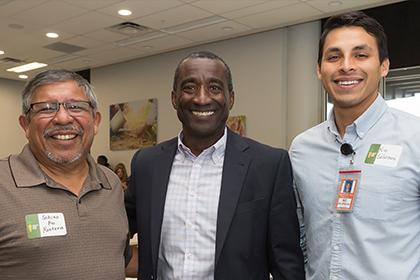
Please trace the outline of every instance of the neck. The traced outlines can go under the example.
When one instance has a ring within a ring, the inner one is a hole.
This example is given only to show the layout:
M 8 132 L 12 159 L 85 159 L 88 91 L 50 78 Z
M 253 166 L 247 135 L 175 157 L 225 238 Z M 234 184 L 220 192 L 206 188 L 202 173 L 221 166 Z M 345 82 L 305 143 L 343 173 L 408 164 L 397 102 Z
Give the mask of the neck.
M 362 115 L 372 104 L 376 100 L 377 95 L 372 95 L 371 99 L 364 103 L 361 103 L 355 106 L 345 107 L 341 107 L 335 103 L 333 109 L 335 121 L 339 134 L 343 139 L 346 129 L 346 127 L 350 125 Z
M 187 135 L 184 133 L 182 142 L 183 141 L 184 145 L 188 147 L 194 155 L 198 156 L 204 150 L 212 146 L 213 145 L 223 136 L 224 130 L 220 133 L 219 133 L 212 137 L 199 137 L 192 135 Z
M 52 164 L 47 165 L 40 163 L 41 169 L 51 178 L 56 182 L 68 188 L 68 190 L 75 194 L 77 196 L 79 196 L 83 183 L 88 175 L 89 171 L 89 166 L 86 159 L 83 161 L 78 161 L 77 163 L 65 164 Z

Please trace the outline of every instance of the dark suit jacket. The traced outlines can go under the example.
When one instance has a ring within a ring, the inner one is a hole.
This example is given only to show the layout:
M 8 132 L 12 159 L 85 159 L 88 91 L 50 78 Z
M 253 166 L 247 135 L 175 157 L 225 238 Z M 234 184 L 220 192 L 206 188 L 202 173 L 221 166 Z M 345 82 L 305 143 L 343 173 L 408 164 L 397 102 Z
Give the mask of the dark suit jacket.
M 292 175 L 288 152 L 273 148 L 239 136 L 228 130 L 217 222 L 215 265 L 214 280 L 223 280 L 269 279 L 269 272 L 276 279 L 286 279 L 295 280 L 304 279 L 303 257 L 299 244 L 299 229 L 296 214 L 296 205 L 292 187 Z M 139 232 L 139 280 L 156 279 L 161 228 L 168 182 L 174 157 L 177 149 L 177 137 L 151 148 L 138 151 L 133 158 L 129 190 L 126 194 L 126 206 L 131 233 Z

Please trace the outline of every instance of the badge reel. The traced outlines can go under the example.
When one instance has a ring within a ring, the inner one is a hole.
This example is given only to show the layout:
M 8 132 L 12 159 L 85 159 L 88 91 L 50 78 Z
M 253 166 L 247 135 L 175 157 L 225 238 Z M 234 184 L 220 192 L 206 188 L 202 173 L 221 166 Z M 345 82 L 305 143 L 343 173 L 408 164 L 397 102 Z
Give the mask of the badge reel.
M 335 208 L 337 212 L 353 212 L 353 207 L 356 197 L 357 192 L 361 177 L 361 170 L 354 167 L 354 159 L 355 153 L 351 145 L 345 142 L 340 148 L 341 153 L 346 156 L 350 156 L 348 168 L 340 169 L 339 174 L 337 197 L 336 199 Z

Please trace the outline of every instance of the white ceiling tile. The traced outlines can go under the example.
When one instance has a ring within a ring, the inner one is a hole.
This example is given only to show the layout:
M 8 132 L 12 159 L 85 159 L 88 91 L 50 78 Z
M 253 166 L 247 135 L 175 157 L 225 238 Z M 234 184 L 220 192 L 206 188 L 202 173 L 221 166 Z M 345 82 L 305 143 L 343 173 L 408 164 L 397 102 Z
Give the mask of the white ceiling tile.
M 126 0 L 107 7 L 99 10 L 99 11 L 109 15 L 117 16 L 123 19 L 129 20 L 137 18 L 159 12 L 178 6 L 185 4 L 176 0 L 160 0 L 156 1 L 144 0 Z M 121 9 L 127 9 L 132 11 L 132 15 L 125 17 L 118 15 L 117 12 Z
M 223 14 L 224 17 L 231 19 L 233 19 L 246 16 L 260 13 L 287 6 L 295 4 L 300 3 L 299 0 L 278 0 L 274 1 L 271 1 L 262 3 L 249 7 L 239 9 L 224 13 Z
M 96 30 L 103 29 L 121 22 L 119 18 L 102 14 L 97 12 L 93 11 L 71 19 L 62 23 L 53 26 L 56 28 L 68 32 L 75 34 L 82 35 Z
M 88 58 L 84 57 L 76 57 L 73 59 L 69 60 L 58 63 L 50 64 L 50 68 L 58 68 L 67 69 L 75 71 L 85 69 L 91 68 L 90 67 L 92 63 L 92 60 Z
M 140 54 L 143 53 L 139 50 L 132 49 L 130 48 L 126 48 L 116 47 L 102 52 L 93 54 L 86 56 L 87 57 L 92 60 L 93 64 L 96 61 L 100 61 L 109 60 L 113 62 L 118 61 L 118 60 L 123 61 L 130 58 L 136 57 Z
M 4 38 L 0 42 L 0 49 L 6 51 L 6 56 L 33 61 L 47 62 L 52 67 L 65 67 L 73 70 L 82 68 L 100 66 L 151 55 L 208 42 L 234 37 L 325 17 L 341 12 L 398 2 L 401 0 L 340 0 L 343 5 L 333 6 L 327 5 L 331 0 L 9 0 L 0 0 L 0 35 Z M 162 29 L 175 31 L 180 29 L 197 28 L 172 35 L 164 33 L 164 37 L 146 41 L 125 47 L 118 47 L 115 42 L 130 38 L 130 36 L 109 31 L 104 28 L 121 23 L 127 20 L 156 29 Z M 53 42 L 62 42 L 87 48 L 71 55 L 47 49 L 43 47 Z M 18 79 L 16 74 L 4 71 L 14 65 L 0 64 L 0 78 Z M 119 8 L 130 8 L 134 15 L 126 18 L 119 17 L 116 13 Z M 60 34 L 59 38 L 54 40 L 45 37 L 46 31 L 54 31 Z M 202 22 L 211 19 L 220 19 L 225 21 L 207 26 Z M 11 28 L 10 24 L 23 24 L 22 29 Z M 228 24 L 234 30 L 223 30 Z M 36 71 L 28 72 L 30 78 Z
M 59 1 L 49 1 L 42 4 L 33 8 L 22 11 L 13 15 L 12 18 L 17 19 L 27 24 L 32 24 L 41 26 L 45 26 L 61 22 L 65 20 L 82 14 L 86 12 L 86 10 L 82 8 L 67 4 L 67 3 Z
M 81 7 L 86 9 L 93 10 L 99 9 L 104 7 L 112 5 L 118 2 L 120 2 L 123 0 L 65 0 L 65 2 L 66 2 L 73 5 Z
M 153 52 L 159 50 L 167 50 L 172 49 L 176 47 L 181 47 L 186 46 L 191 44 L 193 42 L 190 40 L 185 38 L 181 38 L 177 36 L 171 35 L 172 36 L 167 36 L 163 38 L 160 38 L 143 42 L 136 44 L 130 45 L 130 48 L 133 48 L 141 50 L 145 52 Z
M 229 37 L 236 34 L 241 34 L 250 30 L 250 28 L 244 25 L 231 21 L 221 23 L 217 24 L 194 30 L 178 33 L 176 35 L 181 36 L 197 42 L 204 41 L 217 40 L 223 38 Z
M 309 5 L 322 11 L 327 13 L 346 10 L 349 10 L 355 7 L 357 7 L 357 9 L 363 9 L 379 3 L 384 2 L 384 0 L 357 0 L 345 1 L 343 0 L 339 1 L 343 4 L 337 5 L 329 5 L 330 2 L 336 2 L 338 1 L 328 0 L 330 1 L 322 0 L 312 0 L 305 2 Z
M 305 4 L 296 4 L 294 5 L 288 6 L 270 11 L 257 14 L 235 19 L 237 21 L 251 27 L 256 28 L 278 27 L 296 23 L 303 19 L 307 20 L 311 20 L 323 14 L 318 10 Z
M 128 38 L 128 36 L 123 35 L 119 33 L 114 32 L 104 29 L 100 29 L 93 32 L 84 34 L 84 36 L 86 36 L 95 40 L 97 40 L 107 42 L 114 42 L 123 39 Z
M 48 0 L 33 0 L 29 1 L 25 0 L 16 0 L 12 1 L 7 1 L 3 3 L 2 5 L 0 0 L 0 17 L 5 17 L 10 16 L 12 15 L 37 6 Z
M 244 8 L 254 6 L 265 2 L 268 0 L 240 0 L 242 1 L 234 0 L 215 1 L 213 0 L 201 0 L 191 3 L 191 5 L 192 5 L 216 14 L 220 14 L 241 9 Z
M 61 42 L 69 44 L 71 44 L 86 48 L 91 48 L 99 46 L 103 44 L 103 41 L 93 39 L 85 36 L 81 36 L 77 35 L 61 41 Z
M 156 29 L 160 29 L 181 24 L 208 17 L 213 15 L 213 14 L 197 8 L 187 5 L 182 5 L 168 10 L 144 17 L 135 20 L 136 23 L 149 27 Z

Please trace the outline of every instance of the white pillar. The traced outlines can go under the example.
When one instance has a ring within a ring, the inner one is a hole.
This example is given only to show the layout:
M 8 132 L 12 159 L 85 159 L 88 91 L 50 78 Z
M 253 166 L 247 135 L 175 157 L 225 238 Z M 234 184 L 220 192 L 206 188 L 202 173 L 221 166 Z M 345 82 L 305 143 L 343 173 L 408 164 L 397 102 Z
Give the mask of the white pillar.
M 323 118 L 323 96 L 320 82 L 317 78 L 316 71 L 318 48 L 318 41 L 320 36 L 321 26 L 320 20 L 288 27 L 287 38 L 287 147 L 289 147 L 293 138 L 301 132 L 321 122 Z

